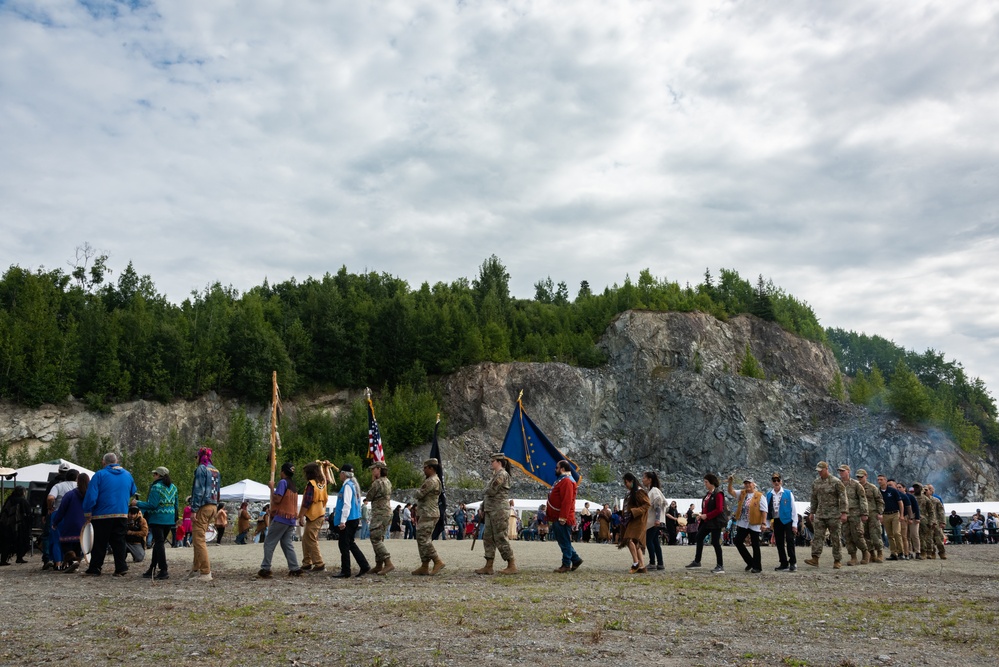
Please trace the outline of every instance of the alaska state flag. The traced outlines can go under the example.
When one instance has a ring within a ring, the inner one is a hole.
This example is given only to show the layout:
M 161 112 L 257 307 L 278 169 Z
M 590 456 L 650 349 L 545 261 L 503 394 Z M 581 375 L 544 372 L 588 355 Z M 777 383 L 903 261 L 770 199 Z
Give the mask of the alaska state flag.
M 511 463 L 522 469 L 527 475 L 544 484 L 551 486 L 557 479 L 556 465 L 559 460 L 568 460 L 550 441 L 525 413 L 520 399 L 518 397 L 517 405 L 508 428 L 501 451 Z M 569 460 L 574 480 L 578 481 L 579 476 L 577 464 Z

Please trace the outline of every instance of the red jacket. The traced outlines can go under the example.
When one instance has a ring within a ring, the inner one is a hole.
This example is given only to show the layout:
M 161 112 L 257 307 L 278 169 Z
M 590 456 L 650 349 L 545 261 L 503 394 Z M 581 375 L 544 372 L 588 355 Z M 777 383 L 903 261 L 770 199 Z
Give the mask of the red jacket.
M 564 518 L 567 526 L 575 526 L 575 505 L 577 485 L 570 473 L 559 477 L 549 493 L 546 509 L 546 516 L 550 522 L 554 522 Z

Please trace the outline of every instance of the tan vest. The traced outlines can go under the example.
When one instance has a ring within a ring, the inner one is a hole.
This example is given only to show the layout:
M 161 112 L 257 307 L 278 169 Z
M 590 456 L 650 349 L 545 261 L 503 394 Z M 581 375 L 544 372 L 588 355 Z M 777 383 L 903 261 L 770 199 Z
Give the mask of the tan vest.
M 309 485 L 313 487 L 313 499 L 312 503 L 305 513 L 306 520 L 313 521 L 325 515 L 325 509 L 328 499 L 328 494 L 326 489 L 326 485 L 320 486 L 313 480 L 309 480 Z

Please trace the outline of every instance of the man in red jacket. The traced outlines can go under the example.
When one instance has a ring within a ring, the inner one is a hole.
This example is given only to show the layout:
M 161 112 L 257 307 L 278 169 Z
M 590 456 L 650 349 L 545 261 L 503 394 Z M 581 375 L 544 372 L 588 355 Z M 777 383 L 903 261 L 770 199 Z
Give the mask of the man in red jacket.
M 575 514 L 575 505 L 577 485 L 571 474 L 571 468 L 569 462 L 561 459 L 556 466 L 558 477 L 549 494 L 546 509 L 546 516 L 550 523 L 554 534 L 562 552 L 562 565 L 553 572 L 560 573 L 565 573 L 576 570 L 583 562 L 574 549 L 571 542 L 571 532 L 576 523 Z

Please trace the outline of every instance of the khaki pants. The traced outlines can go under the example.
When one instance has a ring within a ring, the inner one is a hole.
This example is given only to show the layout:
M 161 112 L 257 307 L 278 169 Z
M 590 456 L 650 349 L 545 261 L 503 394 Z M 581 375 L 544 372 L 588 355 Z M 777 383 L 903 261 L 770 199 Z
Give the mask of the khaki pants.
M 890 553 L 893 555 L 899 555 L 903 554 L 902 548 L 903 548 L 899 513 L 897 513 L 883 515 L 882 523 L 888 536 Z
M 212 524 L 218 507 L 212 503 L 201 507 L 194 516 L 192 524 L 192 538 L 194 557 L 192 571 L 198 571 L 202 574 L 209 574 L 211 569 L 205 537 L 207 528 Z
M 318 536 L 324 520 L 322 515 L 315 519 L 306 519 L 306 523 L 301 540 L 303 552 L 303 566 L 324 567 L 324 562 L 320 550 Z
M 908 524 L 909 534 L 909 538 L 910 552 L 917 554 L 921 553 L 921 546 L 920 533 L 921 521 L 919 522 L 913 520 Z
M 908 538 L 909 534 L 909 524 L 908 519 L 903 517 L 899 519 L 900 525 L 900 534 L 902 550 L 900 554 L 908 555 L 911 551 Z

